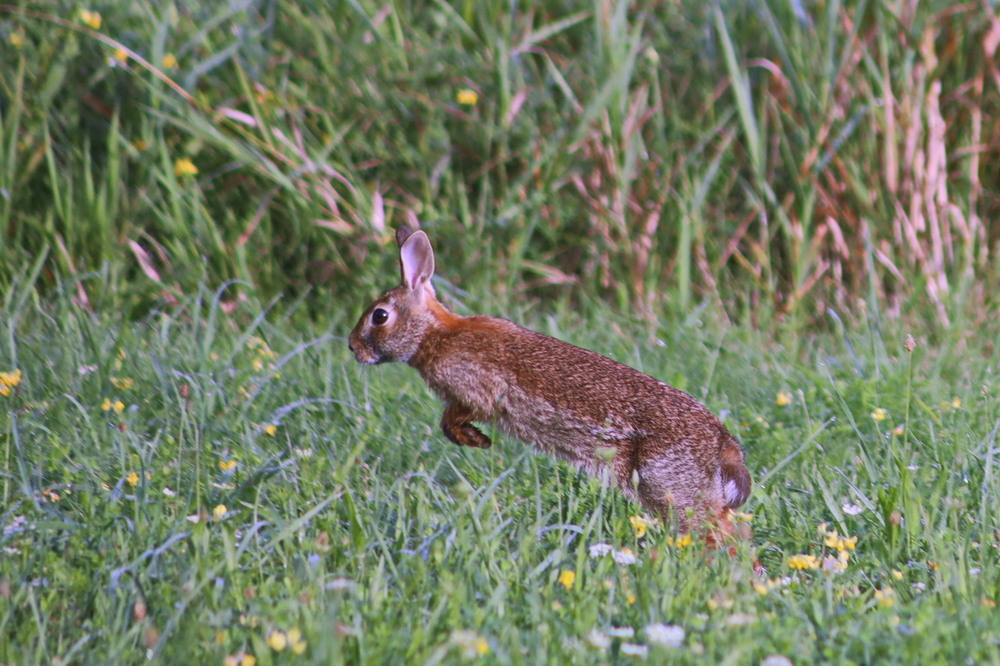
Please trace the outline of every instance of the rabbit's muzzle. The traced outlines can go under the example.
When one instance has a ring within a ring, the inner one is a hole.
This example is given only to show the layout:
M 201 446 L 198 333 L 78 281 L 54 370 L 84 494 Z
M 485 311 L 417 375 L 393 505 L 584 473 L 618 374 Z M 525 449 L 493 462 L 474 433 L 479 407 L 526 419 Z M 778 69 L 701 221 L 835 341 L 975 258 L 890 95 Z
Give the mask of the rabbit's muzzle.
M 360 346 L 357 346 L 351 341 L 348 346 L 350 351 L 353 353 L 357 362 L 363 364 L 376 364 L 380 362 L 380 358 L 369 350 L 365 349 Z

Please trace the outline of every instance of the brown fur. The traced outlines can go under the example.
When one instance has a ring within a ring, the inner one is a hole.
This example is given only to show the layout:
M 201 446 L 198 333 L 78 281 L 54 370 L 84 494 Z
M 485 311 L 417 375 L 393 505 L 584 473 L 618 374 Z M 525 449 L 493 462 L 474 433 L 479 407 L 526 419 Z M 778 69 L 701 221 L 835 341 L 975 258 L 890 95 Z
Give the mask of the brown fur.
M 689 395 L 612 359 L 521 327 L 509 321 L 486 316 L 463 317 L 448 311 L 436 298 L 430 283 L 434 270 L 433 253 L 425 233 L 398 231 L 401 258 L 402 284 L 383 295 L 362 316 L 350 337 L 350 347 L 360 363 L 403 361 L 417 369 L 427 384 L 446 404 L 440 427 L 448 439 L 460 445 L 488 448 L 492 441 L 472 423 L 496 423 L 502 431 L 563 459 L 594 476 L 616 484 L 624 494 L 664 517 L 676 509 L 683 530 L 710 528 L 713 542 L 732 534 L 729 512 L 747 499 L 751 484 L 740 443 L 711 412 Z M 387 320 L 377 324 L 376 310 L 384 312 Z

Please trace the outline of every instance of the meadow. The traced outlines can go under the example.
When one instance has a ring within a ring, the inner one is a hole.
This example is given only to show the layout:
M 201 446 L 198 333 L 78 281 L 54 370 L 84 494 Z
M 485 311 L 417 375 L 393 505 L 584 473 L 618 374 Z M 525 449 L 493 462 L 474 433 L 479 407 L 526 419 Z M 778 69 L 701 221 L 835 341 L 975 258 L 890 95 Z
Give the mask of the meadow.
M 276 663 L 995 663 L 1000 661 L 1000 586 L 998 338 L 998 47 L 1000 22 L 991 3 L 547 3 L 542 8 L 495 2 L 192 2 L 180 3 L 17 3 L 0 13 L 0 663 Z M 458 448 L 439 433 L 440 405 L 407 366 L 359 367 L 345 339 L 369 299 L 398 280 L 392 228 L 420 221 L 438 251 L 438 295 L 461 314 L 488 311 L 610 356 L 689 392 L 707 404 L 744 443 L 755 488 L 740 515 L 755 535 L 732 554 L 715 552 L 578 472 L 496 432 L 489 451 Z

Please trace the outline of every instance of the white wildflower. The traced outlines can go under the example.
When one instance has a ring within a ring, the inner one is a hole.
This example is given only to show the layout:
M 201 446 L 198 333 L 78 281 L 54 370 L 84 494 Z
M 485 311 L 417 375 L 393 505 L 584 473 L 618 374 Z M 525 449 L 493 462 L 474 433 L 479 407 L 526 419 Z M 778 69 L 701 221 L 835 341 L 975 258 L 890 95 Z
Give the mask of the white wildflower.
M 852 516 L 856 516 L 860 514 L 864 511 L 863 507 L 853 503 L 847 502 L 842 505 L 842 511 L 847 515 Z
M 645 657 L 648 655 L 648 648 L 646 645 L 624 642 L 620 648 L 621 653 L 628 656 Z
M 661 623 L 646 625 L 644 631 L 648 640 L 653 643 L 668 647 L 681 647 L 685 638 L 685 631 L 683 627 L 676 625 L 668 625 Z
M 587 640 L 591 645 L 599 650 L 605 650 L 611 646 L 611 637 L 595 628 L 591 630 L 587 637 Z
M 596 558 L 605 556 L 612 552 L 613 549 L 611 545 L 602 542 L 594 544 L 589 547 L 589 554 L 591 558 Z
M 774 654 L 767 657 L 761 662 L 761 666 L 793 666 L 793 662 L 788 658 L 783 655 Z
M 3 528 L 3 536 L 6 537 L 16 534 L 25 530 L 27 525 L 27 521 L 24 515 L 20 515 L 15 517 L 11 522 Z
M 609 635 L 613 637 L 624 638 L 631 638 L 634 636 L 635 632 L 632 627 L 612 627 L 608 632 Z
M 612 557 L 616 563 L 623 565 L 634 565 L 637 561 L 637 557 L 630 549 L 626 548 L 620 551 L 612 551 Z

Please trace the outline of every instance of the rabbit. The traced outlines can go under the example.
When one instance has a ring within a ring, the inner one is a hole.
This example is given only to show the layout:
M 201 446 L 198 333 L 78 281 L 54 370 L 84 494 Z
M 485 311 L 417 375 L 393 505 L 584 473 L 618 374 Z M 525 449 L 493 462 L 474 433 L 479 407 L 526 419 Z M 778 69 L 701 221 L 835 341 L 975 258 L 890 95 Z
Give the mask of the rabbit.
M 397 230 L 402 281 L 367 308 L 349 337 L 349 348 L 359 363 L 405 362 L 416 369 L 445 405 L 440 427 L 447 438 L 458 445 L 487 449 L 492 440 L 472 423 L 495 423 L 502 432 L 563 459 L 603 481 L 615 483 L 624 495 L 665 519 L 676 512 L 681 532 L 704 531 L 708 543 L 717 545 L 734 533 L 730 512 L 747 500 L 752 485 L 740 441 L 697 399 L 650 376 L 604 356 L 520 326 L 508 320 L 483 315 L 461 316 L 448 311 L 437 299 L 431 281 L 435 268 L 434 253 L 425 231 Z

